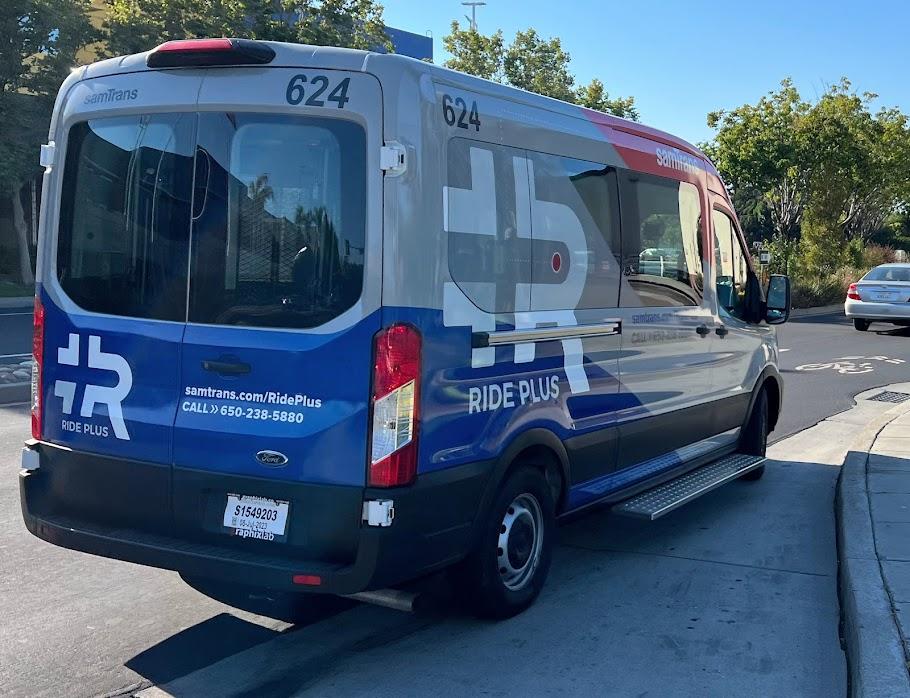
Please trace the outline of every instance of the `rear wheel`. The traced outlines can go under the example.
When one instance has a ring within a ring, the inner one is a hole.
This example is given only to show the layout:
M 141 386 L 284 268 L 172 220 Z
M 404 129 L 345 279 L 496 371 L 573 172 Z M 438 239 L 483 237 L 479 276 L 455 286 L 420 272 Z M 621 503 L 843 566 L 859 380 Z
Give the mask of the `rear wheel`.
M 867 331 L 871 323 L 867 320 L 858 318 L 854 318 L 853 321 L 854 328 L 859 331 Z
M 550 566 L 555 528 L 555 509 L 551 491 L 543 472 L 534 466 L 522 466 L 508 477 L 499 492 L 483 527 L 477 548 L 462 564 L 461 570 L 466 600 L 476 614 L 482 617 L 497 619 L 512 617 L 530 606 L 539 594 L 545 582 Z
M 752 411 L 740 437 L 739 452 L 759 456 L 765 456 L 766 452 L 769 429 L 769 411 L 767 390 L 762 388 L 753 406 Z M 741 480 L 754 481 L 761 479 L 765 470 L 764 463 L 762 465 L 742 475 Z

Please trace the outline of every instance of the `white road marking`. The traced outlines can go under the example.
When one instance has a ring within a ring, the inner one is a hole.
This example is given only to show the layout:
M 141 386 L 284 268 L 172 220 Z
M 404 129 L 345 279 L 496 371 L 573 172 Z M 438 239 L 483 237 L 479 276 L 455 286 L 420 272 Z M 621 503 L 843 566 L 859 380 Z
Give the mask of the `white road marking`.
M 831 369 L 841 374 L 862 374 L 874 371 L 873 361 L 879 361 L 897 365 L 905 363 L 905 359 L 894 359 L 884 356 L 871 356 L 867 357 L 859 356 L 848 356 L 834 359 L 828 362 L 812 363 L 804 364 L 796 367 L 795 371 L 815 371 Z

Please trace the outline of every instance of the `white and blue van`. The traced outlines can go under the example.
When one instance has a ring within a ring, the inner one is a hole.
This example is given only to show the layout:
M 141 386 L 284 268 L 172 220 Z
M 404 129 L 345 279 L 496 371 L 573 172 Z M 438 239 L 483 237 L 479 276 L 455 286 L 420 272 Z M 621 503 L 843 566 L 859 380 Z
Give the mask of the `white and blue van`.
M 774 327 L 789 315 L 789 281 L 773 276 L 766 294 L 759 284 L 725 187 L 706 156 L 681 139 L 641 125 L 403 57 L 351 50 L 226 39 L 169 42 L 147 53 L 100 62 L 75 71 L 61 87 L 42 161 L 44 168 L 35 321 L 32 433 L 22 457 L 21 504 L 30 532 L 60 546 L 177 571 L 192 585 L 214 595 L 378 594 L 451 566 L 478 612 L 498 618 L 518 613 L 536 598 L 548 574 L 557 518 L 594 505 L 610 505 L 617 513 L 653 518 L 733 478 L 761 476 L 766 440 L 780 413 L 782 389 Z

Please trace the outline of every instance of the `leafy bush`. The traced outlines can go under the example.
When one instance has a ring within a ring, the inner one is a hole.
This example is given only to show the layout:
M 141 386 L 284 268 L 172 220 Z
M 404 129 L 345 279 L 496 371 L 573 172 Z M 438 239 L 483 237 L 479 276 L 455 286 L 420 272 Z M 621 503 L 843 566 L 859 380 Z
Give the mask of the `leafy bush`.
M 846 289 L 837 273 L 810 279 L 803 279 L 797 278 L 793 280 L 792 293 L 792 307 L 797 308 L 806 308 L 829 305 L 843 300 L 846 295 Z
M 859 267 L 845 266 L 832 273 L 814 276 L 803 273 L 799 274 L 792 278 L 792 308 L 806 308 L 823 306 L 844 302 L 849 285 L 857 281 L 874 265 Z
M 863 249 L 859 266 L 868 270 L 879 265 L 896 261 L 895 251 L 892 247 L 879 244 L 871 243 L 865 245 Z

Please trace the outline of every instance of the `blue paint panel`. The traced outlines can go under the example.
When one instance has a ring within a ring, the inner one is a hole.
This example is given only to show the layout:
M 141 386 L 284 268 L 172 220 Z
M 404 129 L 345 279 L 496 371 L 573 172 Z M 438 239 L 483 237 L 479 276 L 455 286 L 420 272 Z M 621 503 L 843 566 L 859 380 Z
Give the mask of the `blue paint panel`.
M 593 361 L 592 357 L 605 361 L 610 352 L 585 356 L 585 371 L 592 390 L 582 395 L 571 395 L 564 367 L 564 357 L 561 342 L 538 342 L 534 362 L 514 363 L 514 347 L 498 347 L 494 366 L 471 368 L 471 327 L 444 327 L 442 311 L 394 307 L 383 309 L 383 325 L 404 322 L 417 326 L 424 342 L 419 455 L 419 472 L 430 472 L 466 463 L 497 458 L 511 442 L 529 428 L 545 428 L 563 440 L 613 425 L 617 408 L 628 404 L 630 396 L 620 394 L 618 378 Z M 471 411 L 470 390 L 512 383 L 514 406 L 488 411 Z M 540 399 L 554 376 L 560 393 L 556 399 Z M 522 402 L 518 386 L 531 384 L 534 393 Z M 497 329 L 513 329 L 501 324 Z
M 172 428 L 177 404 L 179 360 L 184 324 L 75 313 L 68 315 L 61 311 L 43 291 L 39 290 L 45 312 L 44 366 L 42 380 L 44 412 L 44 439 L 84 451 L 160 463 L 171 463 Z M 92 337 L 97 337 L 101 352 L 122 356 L 130 367 L 132 387 L 120 405 L 129 439 L 116 438 L 107 405 L 97 402 L 87 416 L 82 416 L 87 386 L 115 387 L 120 379 L 114 371 L 89 367 L 89 346 Z M 71 346 L 71 334 L 78 338 L 77 366 L 58 362 L 59 350 Z M 72 405 L 65 405 L 66 399 L 54 393 L 67 393 L 67 385 L 73 385 Z
M 379 330 L 379 311 L 348 328 L 332 334 L 187 324 L 183 347 L 180 398 L 174 432 L 174 462 L 178 465 L 216 472 L 316 483 L 361 486 L 365 485 L 373 335 Z M 205 361 L 219 360 L 249 364 L 250 372 L 240 376 L 225 376 L 202 367 Z M 289 459 L 283 468 L 267 468 L 258 462 L 255 455 L 262 450 L 279 451 Z

